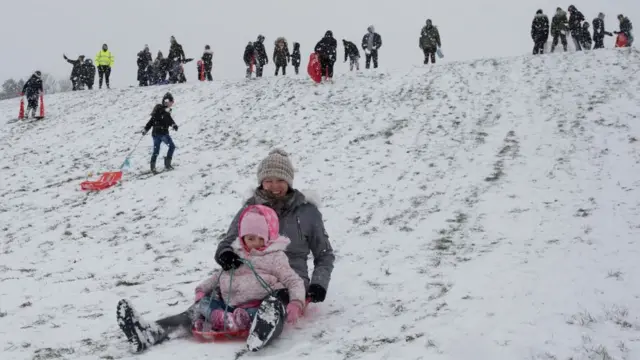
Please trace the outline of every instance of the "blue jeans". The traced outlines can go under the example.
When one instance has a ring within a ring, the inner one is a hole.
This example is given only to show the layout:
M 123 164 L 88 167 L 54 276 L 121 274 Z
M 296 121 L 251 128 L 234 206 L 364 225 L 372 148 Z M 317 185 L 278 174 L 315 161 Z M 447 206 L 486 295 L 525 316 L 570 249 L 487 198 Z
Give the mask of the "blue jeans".
M 159 155 L 160 149 L 160 145 L 164 142 L 169 148 L 167 154 L 167 158 L 172 158 L 172 156 L 175 150 L 175 145 L 172 140 L 169 134 L 165 135 L 163 135 L 153 136 L 153 152 L 152 156 L 156 157 Z

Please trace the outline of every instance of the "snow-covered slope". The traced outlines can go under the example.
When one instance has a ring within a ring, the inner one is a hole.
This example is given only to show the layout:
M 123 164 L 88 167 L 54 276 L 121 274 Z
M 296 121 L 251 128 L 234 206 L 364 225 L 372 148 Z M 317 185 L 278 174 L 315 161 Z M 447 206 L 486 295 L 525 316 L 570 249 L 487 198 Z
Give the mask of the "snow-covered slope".
M 481 60 L 394 72 L 336 76 L 335 84 L 315 86 L 304 77 L 61 94 L 47 98 L 47 120 L 3 125 L 0 135 L 0 343 L 3 359 L 113 359 L 133 357 L 114 322 L 117 299 L 128 297 L 149 320 L 184 310 L 192 300 L 194 286 L 214 268 L 213 252 L 249 186 L 254 186 L 256 163 L 275 145 L 289 150 L 297 170 L 295 187 L 314 190 L 322 199 L 322 211 L 338 258 L 327 302 L 313 305 L 311 315 L 258 356 L 264 359 L 603 359 L 637 359 L 640 355 L 639 204 L 640 52 L 609 50 L 575 54 Z M 118 187 L 87 195 L 78 188 L 89 172 L 117 169 L 135 143 L 153 105 L 169 89 L 176 98 L 174 116 L 181 128 L 174 134 L 176 171 L 143 178 L 152 144 L 146 137 L 132 157 L 132 171 Z M 160 345 L 138 359 L 213 358 L 232 359 L 242 344 L 197 344 L 184 340 Z M 0 102 L 0 114 L 5 119 L 16 116 L 17 102 Z

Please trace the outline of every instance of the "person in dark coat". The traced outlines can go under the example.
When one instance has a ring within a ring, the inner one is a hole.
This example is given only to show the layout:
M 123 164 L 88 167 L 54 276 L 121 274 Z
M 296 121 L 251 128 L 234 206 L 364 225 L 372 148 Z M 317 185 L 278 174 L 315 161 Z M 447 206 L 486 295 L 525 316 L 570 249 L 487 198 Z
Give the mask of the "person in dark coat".
M 156 58 L 152 64 L 151 63 L 151 68 L 150 72 L 151 74 L 151 78 L 150 85 L 165 84 L 168 70 L 167 63 L 168 65 L 168 59 L 164 58 L 162 51 L 158 51 Z
M 427 18 L 426 24 L 421 31 L 421 36 L 419 40 L 419 47 L 423 50 L 424 56 L 424 64 L 429 64 L 429 58 L 434 65 L 436 62 L 436 53 L 438 48 L 441 47 L 441 41 L 438 28 L 432 24 L 432 20 Z
M 568 21 L 566 12 L 562 8 L 558 7 L 555 14 L 552 19 L 551 30 L 551 34 L 553 38 L 551 50 L 552 54 L 554 52 L 555 48 L 558 44 L 559 40 L 561 41 L 563 48 L 566 53 L 567 49 L 567 44 L 566 33 L 568 29 Z
M 631 47 L 634 39 L 633 37 L 632 30 L 632 24 L 630 20 L 622 14 L 619 14 L 618 17 L 620 29 L 620 30 L 613 33 L 617 34 L 622 33 L 627 37 L 627 43 L 626 47 Z
M 275 72 L 275 76 L 278 76 L 279 69 L 282 68 L 282 75 L 285 76 L 287 64 L 291 61 L 291 57 L 286 39 L 283 37 L 278 37 L 274 43 L 273 61 L 276 67 Z
M 316 44 L 314 50 L 318 55 L 322 70 L 323 76 L 326 80 L 332 79 L 334 71 L 334 65 L 337 59 L 337 42 L 333 35 L 332 31 L 330 30 L 325 33 L 323 38 Z
M 268 58 L 264 44 L 265 37 L 263 35 L 259 35 L 256 42 L 253 43 L 253 46 L 255 54 L 255 61 L 256 77 L 262 77 L 263 73 L 263 67 L 268 64 Z
M 294 67 L 294 68 L 296 75 L 299 74 L 299 69 L 301 62 L 300 45 L 298 42 L 294 42 L 293 45 L 293 51 L 291 55 L 291 62 Z
M 204 66 L 204 74 L 207 81 L 212 81 L 212 73 L 211 75 L 212 67 L 212 60 L 213 52 L 208 44 L 207 46 L 206 44 L 204 52 L 201 58 L 203 62 Z
M 92 59 L 86 59 L 83 64 L 82 69 L 81 76 L 83 84 L 91 91 L 95 80 L 96 71 L 96 67 L 93 63 Z
M 29 112 L 31 109 L 33 117 L 37 116 L 36 115 L 36 111 L 38 107 L 38 103 L 39 95 L 43 93 L 43 88 L 42 75 L 40 71 L 35 71 L 29 79 L 25 83 L 22 89 L 21 96 L 26 96 L 27 100 L 26 118 L 29 118 Z
M 582 29 L 581 22 L 585 20 L 583 14 L 579 11 L 577 9 L 574 5 L 569 5 L 568 11 L 570 14 L 568 24 L 569 22 L 569 28 L 571 35 L 573 41 L 577 52 L 582 50 L 580 40 L 582 37 Z
M 366 60 L 365 67 L 369 70 L 371 61 L 373 59 L 374 68 L 378 68 L 378 49 L 382 46 L 382 42 L 381 37 L 378 33 L 376 33 L 373 24 L 367 28 L 367 33 L 363 36 L 362 43 L 362 47 L 365 52 Z
M 606 32 L 604 22 L 605 15 L 601 12 L 592 22 L 593 26 L 593 37 L 594 45 L 593 49 L 599 49 L 604 48 L 604 35 L 613 36 L 612 32 Z
M 82 70 L 82 66 L 84 63 L 85 55 L 80 55 L 77 60 L 71 60 L 67 58 L 65 54 L 63 54 L 64 59 L 69 63 L 73 65 L 71 74 L 70 79 L 72 83 L 72 90 L 74 91 L 83 89 L 83 85 L 81 79 Z
M 175 148 L 175 146 L 169 133 L 169 128 L 172 127 L 174 131 L 178 131 L 178 127 L 171 116 L 171 108 L 174 103 L 174 99 L 171 93 L 166 93 L 162 99 L 162 103 L 155 106 L 151 114 L 151 118 L 147 123 L 142 131 L 142 135 L 146 135 L 151 128 L 153 128 L 152 134 L 153 142 L 153 151 L 150 163 L 151 172 L 156 173 L 156 160 L 160 150 L 160 145 L 164 142 L 169 148 L 166 156 L 164 160 L 165 170 L 170 170 L 174 169 L 171 165 L 172 158 Z
M 171 36 L 170 43 L 171 43 L 169 53 L 167 57 L 167 69 L 169 73 L 169 83 L 177 83 L 181 81 L 183 71 L 182 66 L 186 61 L 186 57 L 182 45 L 178 43 L 174 36 Z
M 343 45 L 345 51 L 344 62 L 348 59 L 350 60 L 350 71 L 353 71 L 354 66 L 359 71 L 359 62 L 360 54 L 358 49 L 356 45 L 352 42 L 345 40 L 347 39 L 342 39 Z
M 139 86 L 148 86 L 150 82 L 149 75 L 149 68 L 153 60 L 148 45 L 145 45 L 145 48 L 137 54 L 137 64 L 138 68 L 137 79 L 139 82 Z
M 587 21 L 582 24 L 582 31 L 580 39 L 580 43 L 583 49 L 586 50 L 590 50 L 592 45 L 592 37 L 589 30 L 590 25 Z
M 543 12 L 540 8 L 536 13 L 536 14 L 532 22 L 531 31 L 531 36 L 534 43 L 533 54 L 535 55 L 544 53 L 544 47 L 548 39 L 549 35 L 549 20 L 547 16 Z
M 256 63 L 256 61 L 254 43 L 250 41 L 245 48 L 243 56 L 243 60 L 247 68 L 246 71 L 246 78 L 250 78 L 253 71 L 253 67 Z

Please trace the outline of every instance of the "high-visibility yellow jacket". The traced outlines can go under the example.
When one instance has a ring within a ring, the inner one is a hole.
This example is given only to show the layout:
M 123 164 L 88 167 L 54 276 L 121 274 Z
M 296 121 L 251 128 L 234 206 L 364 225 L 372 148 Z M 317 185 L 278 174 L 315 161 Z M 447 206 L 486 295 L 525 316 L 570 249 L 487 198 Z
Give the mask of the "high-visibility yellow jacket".
M 98 66 L 107 66 L 112 67 L 114 63 L 114 58 L 112 54 L 109 50 L 105 51 L 101 50 L 97 53 L 95 60 L 95 65 Z

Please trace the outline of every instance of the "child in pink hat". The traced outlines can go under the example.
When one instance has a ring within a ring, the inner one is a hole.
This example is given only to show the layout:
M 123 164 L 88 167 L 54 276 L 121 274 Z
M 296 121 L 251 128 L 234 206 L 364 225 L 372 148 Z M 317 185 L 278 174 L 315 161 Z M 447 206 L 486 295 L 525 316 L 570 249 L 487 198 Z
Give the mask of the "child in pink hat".
M 295 323 L 302 313 L 305 302 L 305 291 L 304 282 L 290 266 L 288 258 L 284 251 L 291 241 L 286 237 L 279 235 L 279 221 L 274 209 L 261 205 L 250 205 L 240 214 L 238 238 L 232 244 L 233 251 L 241 258 L 249 261 L 258 275 L 274 290 L 286 288 L 289 292 L 290 301 L 286 308 L 288 322 Z M 217 271 L 209 278 L 197 286 L 196 293 L 197 310 L 201 316 L 194 326 L 199 331 L 207 320 L 211 323 L 213 330 L 221 330 L 225 328 L 232 330 L 244 330 L 249 328 L 262 299 L 269 294 L 249 267 L 243 264 L 232 273 Z M 220 298 L 210 296 L 219 282 Z M 227 304 L 227 319 L 223 318 Z

